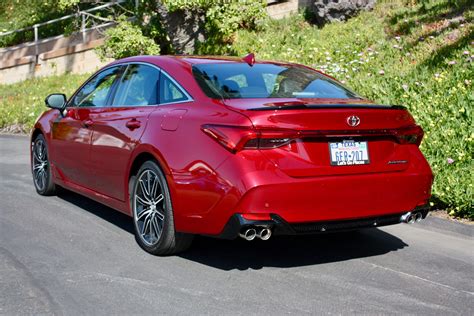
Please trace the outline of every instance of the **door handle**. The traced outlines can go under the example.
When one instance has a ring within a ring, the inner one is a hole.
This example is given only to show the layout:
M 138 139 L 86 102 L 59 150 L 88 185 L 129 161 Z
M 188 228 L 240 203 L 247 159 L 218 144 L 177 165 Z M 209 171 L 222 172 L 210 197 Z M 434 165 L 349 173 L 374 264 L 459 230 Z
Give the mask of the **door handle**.
M 90 119 L 89 119 L 82 121 L 82 125 L 86 128 L 90 127 L 93 123 L 94 122 Z
M 133 119 L 129 120 L 126 124 L 126 127 L 130 129 L 131 130 L 135 129 L 140 127 L 141 125 L 140 121 L 139 121 L 135 119 Z

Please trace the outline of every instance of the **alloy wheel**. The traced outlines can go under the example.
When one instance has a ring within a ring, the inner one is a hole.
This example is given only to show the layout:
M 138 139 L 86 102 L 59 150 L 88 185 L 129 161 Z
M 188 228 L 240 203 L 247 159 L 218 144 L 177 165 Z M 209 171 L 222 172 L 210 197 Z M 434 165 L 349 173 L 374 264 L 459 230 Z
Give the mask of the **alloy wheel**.
M 33 170 L 34 182 L 36 186 L 39 191 L 44 191 L 47 186 L 48 180 L 49 170 L 49 166 L 47 153 L 46 146 L 43 139 L 37 139 L 34 143 L 32 152 L 33 154 Z
M 146 245 L 151 246 L 157 244 L 160 239 L 163 229 L 165 217 L 165 213 L 166 204 L 162 185 L 158 176 L 153 170 L 146 169 L 138 176 L 134 191 L 133 200 L 133 209 L 136 228 L 140 238 Z

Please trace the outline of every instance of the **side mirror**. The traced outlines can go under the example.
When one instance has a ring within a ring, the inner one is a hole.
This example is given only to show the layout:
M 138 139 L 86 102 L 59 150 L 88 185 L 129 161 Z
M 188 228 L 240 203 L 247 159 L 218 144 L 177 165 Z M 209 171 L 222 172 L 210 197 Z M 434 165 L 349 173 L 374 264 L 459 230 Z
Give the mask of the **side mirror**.
M 50 94 L 45 100 L 46 106 L 53 109 L 56 109 L 62 112 L 65 108 L 67 102 L 66 95 L 64 94 Z

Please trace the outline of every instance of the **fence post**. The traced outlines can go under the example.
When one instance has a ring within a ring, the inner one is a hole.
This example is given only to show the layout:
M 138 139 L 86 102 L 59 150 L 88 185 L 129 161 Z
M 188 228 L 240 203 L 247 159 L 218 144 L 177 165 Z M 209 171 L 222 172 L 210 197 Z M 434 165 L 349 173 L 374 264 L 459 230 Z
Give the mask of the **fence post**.
M 35 50 L 35 64 L 38 64 L 39 62 L 39 51 L 38 42 L 39 38 L 38 29 L 38 25 L 36 24 L 32 27 L 34 28 L 34 32 Z
M 80 14 L 82 18 L 81 27 L 82 39 L 83 43 L 85 43 L 87 39 L 86 28 L 86 15 L 81 12 Z

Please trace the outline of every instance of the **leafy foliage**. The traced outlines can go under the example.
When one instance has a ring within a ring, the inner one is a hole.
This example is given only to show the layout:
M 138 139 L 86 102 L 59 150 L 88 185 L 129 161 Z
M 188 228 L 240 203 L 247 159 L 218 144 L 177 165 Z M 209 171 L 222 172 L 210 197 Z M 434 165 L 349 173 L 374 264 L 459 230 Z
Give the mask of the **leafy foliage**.
M 18 0 L 2 0 L 0 3 L 0 32 L 5 32 L 33 26 L 33 25 L 51 20 L 67 15 L 75 13 L 80 9 L 84 10 L 92 7 L 101 1 L 99 0 L 93 0 L 83 3 L 77 0 L 30 0 L 26 1 Z M 63 34 L 67 34 L 79 28 L 80 22 L 78 18 L 70 18 L 56 23 L 42 26 L 39 29 L 39 39 Z M 29 30 L 0 37 L 0 47 L 11 46 L 34 40 L 34 35 L 33 30 Z
M 204 12 L 206 21 L 207 40 L 199 46 L 196 53 L 212 54 L 225 52 L 221 46 L 233 43 L 235 32 L 243 29 L 254 30 L 258 29 L 267 16 L 265 11 L 266 1 L 260 0 L 257 1 L 253 0 L 192 0 L 164 0 L 163 2 L 171 12 L 178 10 L 192 9 Z
M 2 0 L 0 3 L 0 32 L 5 32 L 31 26 L 37 23 L 43 22 L 60 17 L 64 15 L 72 13 L 73 9 L 64 9 L 60 7 L 56 1 L 31 0 L 27 1 L 11 0 Z M 8 36 L 0 37 L 0 47 L 10 46 L 24 42 L 33 40 L 34 36 L 33 31 L 31 30 L 26 32 L 16 33 Z M 41 27 L 39 35 L 42 38 L 62 34 L 72 22 L 67 20 L 58 23 L 58 24 Z
M 101 58 L 102 59 L 111 58 L 118 59 L 131 56 L 140 55 L 158 55 L 160 52 L 160 47 L 151 39 L 143 35 L 142 31 L 139 26 L 124 19 L 121 19 L 116 27 L 108 29 L 105 33 L 106 35 L 106 44 L 99 46 L 96 50 Z
M 320 30 L 306 22 L 302 14 L 278 21 L 269 21 L 265 31 L 256 32 L 243 30 L 237 32 L 236 40 L 229 51 L 241 56 L 254 51 L 258 58 L 298 62 L 312 66 L 333 76 L 368 98 L 384 104 L 403 104 L 407 106 L 417 121 L 425 129 L 425 137 L 421 146 L 435 174 L 433 206 L 441 208 L 447 208 L 451 215 L 474 218 L 473 199 L 474 112 L 473 65 L 474 53 L 473 46 L 474 14 L 472 2 L 457 0 L 457 6 L 453 6 L 446 0 L 423 1 L 421 5 L 401 0 L 378 4 L 373 12 L 366 12 L 346 22 L 329 24 Z
M 171 12 L 179 10 L 191 9 L 204 11 L 206 16 L 207 24 L 207 28 L 211 31 L 218 33 L 228 40 L 236 30 L 241 29 L 254 29 L 258 26 L 259 22 L 266 17 L 265 7 L 267 1 L 258 0 L 184 0 L 164 0 L 163 2 Z
M 118 47 L 112 36 L 108 37 L 105 46 L 109 45 L 108 39 L 110 38 L 110 48 L 105 47 L 101 53 L 107 52 L 106 56 L 124 56 L 128 53 L 137 52 L 136 45 L 146 42 L 151 43 L 139 35 L 136 27 L 141 29 L 142 35 L 153 40 L 166 53 L 174 53 L 159 15 L 158 8 L 163 6 L 172 12 L 182 10 L 192 10 L 203 13 L 205 17 L 206 41 L 200 45 L 198 52 L 205 53 L 216 53 L 225 51 L 220 47 L 233 42 L 235 32 L 239 29 L 256 29 L 266 17 L 265 8 L 266 2 L 262 0 L 170 0 L 157 1 L 140 1 L 135 20 L 130 22 L 119 20 L 122 35 L 129 35 L 124 37 L 121 53 L 112 54 L 112 50 Z M 23 1 L 15 0 L 5 0 L 0 3 L 0 31 L 7 31 L 30 26 L 92 7 L 102 1 L 94 0 L 86 2 L 75 0 L 46 1 L 40 0 Z M 70 33 L 79 28 L 80 23 L 78 19 L 71 18 L 54 24 L 40 27 L 40 38 L 48 37 L 65 33 Z M 0 46 L 9 46 L 33 40 L 33 30 L 27 31 L 0 38 Z M 134 1 L 130 0 L 120 6 L 128 17 L 134 8 Z M 107 18 L 117 16 L 117 12 L 111 10 L 108 17 L 107 12 L 95 12 L 94 14 Z M 128 40 L 134 49 L 124 50 Z M 156 45 L 152 45 L 152 51 L 156 53 Z
M 120 58 L 135 55 L 141 52 L 146 54 L 159 53 L 156 49 L 159 45 L 160 49 L 166 53 L 174 53 L 159 13 L 159 7 L 162 5 L 171 12 L 182 10 L 191 10 L 195 12 L 203 13 L 205 17 L 206 41 L 200 44 L 197 53 L 217 53 L 225 51 L 221 48 L 232 42 L 234 33 L 240 29 L 256 29 L 259 24 L 265 17 L 265 1 L 241 0 L 165 0 L 163 1 L 148 1 L 141 3 L 136 13 L 137 19 L 132 23 L 122 19 L 119 23 L 118 30 L 108 30 L 105 44 L 98 50 L 102 57 Z M 149 50 L 142 52 L 142 44 L 148 45 Z M 146 38 L 151 39 L 154 43 L 150 42 Z M 76 0 L 63 0 L 67 2 Z
M 80 0 L 59 0 L 58 3 L 59 8 L 64 9 L 62 10 L 67 9 L 77 5 L 80 3 Z

